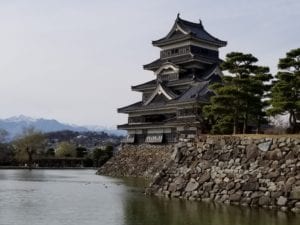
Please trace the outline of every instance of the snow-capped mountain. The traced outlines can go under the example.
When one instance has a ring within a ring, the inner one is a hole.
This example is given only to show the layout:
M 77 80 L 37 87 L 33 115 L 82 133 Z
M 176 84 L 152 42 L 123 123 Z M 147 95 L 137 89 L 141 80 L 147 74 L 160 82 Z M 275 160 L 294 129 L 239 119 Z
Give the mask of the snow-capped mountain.
M 53 119 L 47 119 L 41 118 L 37 119 L 22 115 L 18 116 L 14 116 L 6 119 L 0 119 L 0 129 L 4 129 L 5 130 L 9 133 L 9 137 L 10 139 L 22 134 L 24 128 L 33 127 L 38 130 L 44 132 L 49 132 L 67 130 L 82 132 L 91 131 L 102 131 L 106 132 L 110 134 L 123 135 L 118 130 L 114 129 L 107 128 L 99 126 L 88 126 L 90 127 L 72 125 L 66 124 Z
M 21 115 L 17 116 L 15 116 L 5 119 L 6 122 L 22 122 L 22 121 L 24 122 L 31 123 L 36 121 L 37 119 L 32 118 L 27 116 Z

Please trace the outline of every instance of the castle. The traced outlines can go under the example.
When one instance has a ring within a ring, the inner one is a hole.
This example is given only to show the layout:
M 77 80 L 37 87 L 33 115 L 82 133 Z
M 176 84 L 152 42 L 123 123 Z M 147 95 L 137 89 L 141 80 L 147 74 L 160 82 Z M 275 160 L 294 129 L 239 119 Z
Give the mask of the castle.
M 209 102 L 209 99 L 213 94 L 208 86 L 214 82 L 220 82 L 222 73 L 219 67 L 220 61 L 218 48 L 226 46 L 227 42 L 217 39 L 206 31 L 201 21 L 197 23 L 192 22 L 181 19 L 178 15 L 173 26 L 166 36 L 158 40 L 152 42 L 153 46 L 161 48 L 160 58 L 148 64 L 144 65 L 144 69 L 153 71 L 155 79 L 139 85 L 132 86 L 132 91 L 137 91 L 142 93 L 142 100 L 133 104 L 118 109 L 118 113 L 124 113 L 128 114 L 128 123 L 118 126 L 118 129 L 127 130 L 128 135 L 124 142 L 129 143 L 172 143 L 177 141 L 177 137 L 179 133 L 194 133 L 201 128 L 201 107 Z

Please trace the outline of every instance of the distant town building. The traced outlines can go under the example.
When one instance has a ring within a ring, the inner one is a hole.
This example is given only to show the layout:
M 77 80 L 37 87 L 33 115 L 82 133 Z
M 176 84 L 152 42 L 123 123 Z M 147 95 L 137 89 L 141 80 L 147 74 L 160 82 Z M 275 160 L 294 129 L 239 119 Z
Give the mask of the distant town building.
M 208 102 L 213 93 L 208 87 L 211 83 L 220 81 L 222 73 L 219 67 L 220 62 L 218 48 L 226 46 L 227 42 L 218 39 L 214 37 L 205 30 L 201 21 L 198 23 L 191 22 L 181 19 L 178 14 L 174 24 L 169 33 L 164 37 L 158 40 L 152 42 L 153 46 L 161 48 L 160 54 L 160 58 L 148 64 L 144 65 L 144 69 L 154 71 L 155 79 L 139 85 L 132 86 L 132 91 L 137 91 L 142 93 L 142 100 L 131 105 L 118 109 L 118 113 L 125 113 L 129 115 L 127 124 L 119 125 L 118 129 L 127 130 L 128 135 L 124 142 L 129 143 L 169 143 L 176 142 L 179 133 L 183 132 L 188 133 L 194 133 L 201 128 L 201 107 Z

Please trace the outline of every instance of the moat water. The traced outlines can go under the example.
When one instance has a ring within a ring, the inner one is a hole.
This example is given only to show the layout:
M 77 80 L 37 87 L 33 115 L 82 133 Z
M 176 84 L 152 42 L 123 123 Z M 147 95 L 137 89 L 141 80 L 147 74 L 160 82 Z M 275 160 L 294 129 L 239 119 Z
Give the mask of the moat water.
M 95 170 L 0 170 L 0 225 L 122 225 L 218 225 L 300 225 L 300 215 L 291 214 L 261 209 L 252 209 L 218 204 L 187 201 L 183 200 L 148 197 L 143 194 L 143 186 L 147 184 L 142 179 L 119 179 L 95 175 Z

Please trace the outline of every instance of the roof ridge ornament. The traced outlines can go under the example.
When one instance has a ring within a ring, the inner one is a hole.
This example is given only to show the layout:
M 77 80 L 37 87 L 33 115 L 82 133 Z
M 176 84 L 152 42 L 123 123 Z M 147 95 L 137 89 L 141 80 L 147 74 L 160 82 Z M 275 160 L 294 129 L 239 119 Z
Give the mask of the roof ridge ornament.
M 203 26 L 203 24 L 201 18 L 199 18 L 199 24 L 202 28 Z
M 177 15 L 177 19 L 180 19 L 180 12 L 178 12 Z

